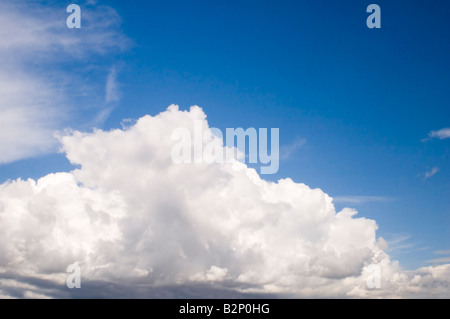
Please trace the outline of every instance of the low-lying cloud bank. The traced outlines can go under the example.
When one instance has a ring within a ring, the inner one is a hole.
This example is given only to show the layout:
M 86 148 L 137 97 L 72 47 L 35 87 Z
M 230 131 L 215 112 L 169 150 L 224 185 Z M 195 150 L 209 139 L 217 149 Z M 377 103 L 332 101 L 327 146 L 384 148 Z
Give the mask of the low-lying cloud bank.
M 180 126 L 192 130 L 195 119 L 204 121 L 203 128 L 210 130 L 202 108 L 193 107 L 188 111 L 179 111 L 177 106 L 171 106 L 157 116 L 145 116 L 128 128 L 109 131 L 96 130 L 92 133 L 70 132 L 60 137 L 62 148 L 70 161 L 80 167 L 72 172 L 50 174 L 38 180 L 16 180 L 0 185 L 0 297 L 44 297 L 109 298 L 134 297 L 278 297 L 450 297 L 450 265 L 422 268 L 415 271 L 404 271 L 386 254 L 386 241 L 376 236 L 376 221 L 356 217 L 356 210 L 348 209 L 336 213 L 332 198 L 322 191 L 285 178 L 275 183 L 262 180 L 256 171 L 239 162 L 174 164 L 170 152 L 177 141 L 171 139 L 171 133 Z M 76 262 L 81 268 L 81 289 L 66 288 L 67 266 Z M 379 288 L 372 288 L 379 278 Z

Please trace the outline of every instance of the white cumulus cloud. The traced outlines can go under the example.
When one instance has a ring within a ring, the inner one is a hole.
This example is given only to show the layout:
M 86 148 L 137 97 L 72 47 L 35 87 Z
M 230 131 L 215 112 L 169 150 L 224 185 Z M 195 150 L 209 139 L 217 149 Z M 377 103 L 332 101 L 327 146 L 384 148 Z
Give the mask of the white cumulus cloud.
M 4 283 L 0 288 L 0 295 L 7 297 L 62 297 L 79 296 L 108 297 L 199 297 L 250 296 L 329 297 L 449 297 L 448 287 L 450 271 L 449 265 L 423 268 L 413 272 L 405 272 L 387 256 L 385 240 L 376 237 L 377 225 L 375 221 L 357 216 L 357 211 L 347 208 L 339 212 L 335 211 L 332 198 L 320 190 L 284 178 L 276 183 L 262 180 L 255 170 L 238 161 L 223 163 L 174 164 L 171 158 L 171 148 L 178 142 L 171 139 L 172 130 L 182 127 L 193 130 L 195 121 L 201 120 L 205 129 L 210 130 L 202 108 L 193 107 L 188 111 L 180 111 L 175 105 L 156 116 L 144 116 L 128 128 L 86 133 L 75 131 L 60 138 L 62 149 L 72 163 L 80 166 L 74 172 L 49 174 L 38 180 L 16 180 L 0 185 L 0 279 Z M 78 262 L 82 273 L 82 289 L 66 289 L 66 267 Z M 381 287 L 370 290 L 366 282 L 372 275 L 373 264 L 379 269 Z

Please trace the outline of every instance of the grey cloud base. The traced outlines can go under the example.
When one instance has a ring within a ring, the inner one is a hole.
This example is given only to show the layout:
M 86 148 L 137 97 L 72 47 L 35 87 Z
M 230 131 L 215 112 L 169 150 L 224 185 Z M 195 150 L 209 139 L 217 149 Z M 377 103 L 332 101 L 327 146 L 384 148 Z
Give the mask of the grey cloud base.
M 50 174 L 38 180 L 13 181 L 0 185 L 0 297 L 75 298 L 103 297 L 107 298 L 242 297 L 251 296 L 262 297 L 449 297 L 450 265 L 429 267 L 406 272 L 384 252 L 384 241 L 376 236 L 377 224 L 372 220 L 355 217 L 356 211 L 349 208 L 336 213 L 332 198 L 322 191 L 285 179 L 273 183 L 262 180 L 256 171 L 237 161 L 222 163 L 173 164 L 171 150 L 176 141 L 171 140 L 171 131 L 182 126 L 192 131 L 194 121 L 203 120 L 205 129 L 209 127 L 203 110 L 195 106 L 188 111 L 179 111 L 177 106 L 172 106 L 157 116 L 144 116 L 131 127 L 109 131 L 96 130 L 92 133 L 73 132 L 60 138 L 63 150 L 71 162 L 81 167 L 73 172 Z M 66 286 L 67 266 L 76 262 L 81 266 L 82 289 L 69 290 Z M 369 289 L 366 283 L 374 264 L 381 268 L 381 288 Z

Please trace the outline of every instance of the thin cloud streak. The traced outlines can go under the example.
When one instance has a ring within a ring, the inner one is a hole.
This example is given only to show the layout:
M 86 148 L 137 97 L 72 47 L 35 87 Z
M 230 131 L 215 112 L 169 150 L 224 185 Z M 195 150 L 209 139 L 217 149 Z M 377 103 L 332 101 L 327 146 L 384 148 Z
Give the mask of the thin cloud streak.
M 336 196 L 332 198 L 335 203 L 341 203 L 358 204 L 362 204 L 372 202 L 388 202 L 394 200 L 394 199 L 390 197 L 380 196 Z
M 450 263 L 450 255 L 449 257 L 436 258 L 436 259 L 429 260 L 426 262 L 431 263 Z
M 439 172 L 439 168 L 438 167 L 434 167 L 429 171 L 427 171 L 424 175 L 424 180 L 426 180 L 432 177 L 438 173 Z
M 434 254 L 441 255 L 450 255 L 450 250 L 437 250 L 439 251 L 435 251 Z
M 107 77 L 106 85 L 105 90 L 105 102 L 107 103 L 116 102 L 120 100 L 119 84 L 118 85 L 117 78 L 117 71 L 115 66 L 113 67 L 112 67 Z
M 287 145 L 281 146 L 280 151 L 280 159 L 284 159 L 285 160 L 291 158 L 294 153 L 303 147 L 306 143 L 306 139 L 302 138 L 297 138 L 292 143 Z

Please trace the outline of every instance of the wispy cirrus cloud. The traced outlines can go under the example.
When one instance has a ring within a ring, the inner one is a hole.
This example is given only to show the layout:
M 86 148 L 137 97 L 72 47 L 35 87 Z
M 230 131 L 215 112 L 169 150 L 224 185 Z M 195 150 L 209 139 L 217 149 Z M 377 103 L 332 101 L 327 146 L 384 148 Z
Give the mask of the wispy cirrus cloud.
M 424 180 L 428 179 L 432 177 L 438 173 L 439 172 L 439 168 L 437 167 L 433 167 L 432 169 L 426 172 L 425 173 L 423 176 Z
M 433 252 L 438 255 L 450 255 L 450 250 L 439 250 L 437 251 Z
M 360 204 L 372 202 L 388 202 L 394 200 L 392 197 L 380 196 L 355 196 L 351 195 L 353 196 L 337 196 L 333 197 L 333 202 L 337 203 Z
M 287 159 L 291 158 L 292 155 L 300 149 L 306 144 L 306 139 L 298 137 L 290 144 L 281 146 L 280 149 L 280 159 Z
M 117 70 L 115 66 L 113 66 L 110 70 L 107 77 L 105 89 L 105 101 L 106 103 L 115 102 L 119 101 L 120 98 L 119 85 L 117 81 Z
M 73 120 L 79 111 L 74 105 L 73 98 L 79 96 L 90 96 L 93 101 L 98 93 L 88 78 L 79 71 L 89 65 L 89 58 L 104 56 L 124 49 L 129 45 L 129 41 L 120 30 L 120 18 L 114 10 L 105 6 L 85 5 L 82 17 L 86 22 L 80 30 L 68 29 L 65 24 L 66 12 L 59 7 L 43 6 L 37 2 L 4 0 L 0 4 L 0 20 L 3 26 L 0 30 L 0 59 L 2 63 L 0 74 L 0 164 L 6 163 L 56 150 L 57 142 L 52 135 L 54 131 L 64 128 L 67 124 L 70 116 L 72 126 L 78 125 Z M 76 67 L 71 68 L 69 62 L 75 62 Z M 103 112 L 101 104 L 98 112 Z
M 450 263 L 450 250 L 439 250 L 434 252 L 435 255 L 448 255 L 448 256 L 436 258 L 435 259 L 427 260 L 428 263 L 438 264 L 445 263 Z
M 388 244 L 390 252 L 391 251 L 401 251 L 410 250 L 414 248 L 415 244 L 411 243 L 410 240 L 412 236 L 408 234 L 394 234 L 394 235 L 386 240 Z
M 444 257 L 433 259 L 426 261 L 429 263 L 450 263 L 450 256 L 446 257 Z

